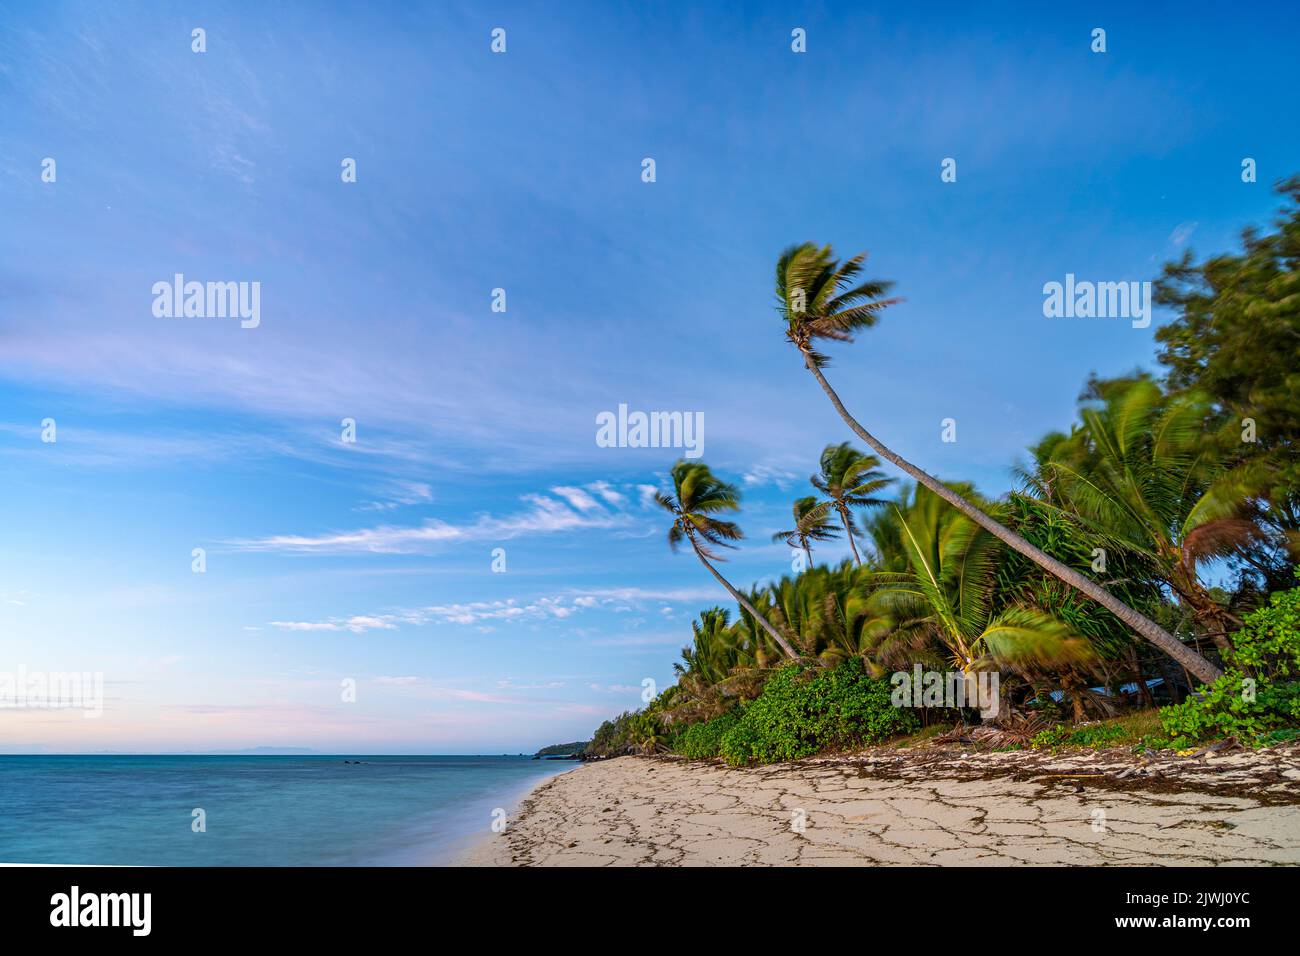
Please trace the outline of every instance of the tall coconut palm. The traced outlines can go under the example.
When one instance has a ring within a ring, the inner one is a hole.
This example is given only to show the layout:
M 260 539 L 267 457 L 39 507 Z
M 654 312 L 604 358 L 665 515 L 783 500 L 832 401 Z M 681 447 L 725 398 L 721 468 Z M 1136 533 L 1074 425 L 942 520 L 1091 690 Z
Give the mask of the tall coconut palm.
M 829 358 L 817 350 L 818 340 L 851 343 L 855 332 L 874 326 L 881 311 L 899 300 L 885 298 L 891 284 L 875 280 L 859 281 L 865 253 L 840 263 L 830 247 L 806 243 L 785 249 L 776 263 L 776 293 L 786 326 L 786 338 L 798 349 L 807 367 L 847 425 L 876 452 L 1014 550 L 1102 605 L 1136 632 L 1183 665 L 1200 680 L 1209 683 L 1222 674 L 1221 670 L 1146 616 L 1125 604 L 1091 579 L 1049 555 L 991 517 L 925 471 L 898 455 L 873 436 L 851 415 L 822 372 Z
M 774 542 L 785 542 L 792 548 L 801 548 L 805 553 L 809 568 L 813 566 L 811 546 L 811 542 L 822 542 L 836 539 L 838 534 L 829 522 L 828 508 L 823 505 L 813 496 L 807 496 L 795 500 L 792 509 L 795 527 L 790 530 L 777 532 L 771 537 Z
M 684 540 L 688 542 L 701 562 L 738 603 L 776 642 L 790 658 L 797 659 L 798 655 L 782 634 L 710 563 L 710 559 L 721 560 L 709 547 L 735 547 L 731 542 L 743 538 L 742 530 L 735 524 L 712 516 L 739 509 L 740 492 L 736 487 L 715 477 L 705 463 L 680 460 L 671 469 L 670 476 L 674 493 L 670 496 L 657 491 L 655 500 L 674 517 L 668 536 L 670 546 L 675 552 Z
M 827 498 L 822 504 L 839 515 L 856 564 L 862 564 L 855 540 L 856 528 L 851 514 L 852 509 L 880 505 L 885 502 L 872 496 L 894 482 L 876 468 L 881 464 L 878 458 L 862 453 L 846 442 L 838 445 L 828 445 L 820 456 L 820 474 L 811 476 L 811 483 Z

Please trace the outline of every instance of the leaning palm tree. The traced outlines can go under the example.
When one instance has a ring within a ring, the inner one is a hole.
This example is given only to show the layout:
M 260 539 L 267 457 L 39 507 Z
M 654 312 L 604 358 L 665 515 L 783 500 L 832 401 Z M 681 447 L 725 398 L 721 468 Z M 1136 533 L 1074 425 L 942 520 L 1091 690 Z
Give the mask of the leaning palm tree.
M 863 454 L 846 442 L 839 445 L 827 445 L 820 458 L 820 474 L 811 476 L 811 482 L 827 499 L 821 503 L 839 515 L 856 564 L 862 564 L 855 542 L 855 527 L 851 513 L 852 509 L 881 505 L 885 502 L 872 496 L 893 482 L 876 469 L 880 462 L 875 456 Z
M 806 556 L 809 569 L 813 566 L 811 543 L 833 540 L 838 537 L 838 532 L 830 526 L 828 508 L 820 503 L 812 496 L 807 496 L 795 500 L 792 508 L 795 526 L 792 530 L 775 532 L 772 537 L 773 542 L 785 542 L 792 548 L 801 548 Z
M 718 513 L 739 510 L 740 493 L 736 487 L 715 477 L 704 463 L 679 460 L 673 467 L 670 473 L 674 494 L 670 496 L 657 491 L 655 500 L 674 517 L 667 539 L 675 552 L 684 540 L 688 541 L 700 561 L 737 602 L 776 642 L 789 658 L 799 658 L 794 649 L 772 624 L 728 581 L 718 572 L 709 559 L 721 560 L 709 547 L 735 547 L 730 543 L 743 537 L 741 530 L 735 523 L 712 517 Z
M 1136 632 L 1155 645 L 1207 684 L 1221 675 L 1221 670 L 1156 623 L 1120 600 L 1085 575 L 1049 555 L 966 500 L 930 474 L 902 458 L 874 437 L 851 415 L 821 371 L 830 359 L 816 348 L 819 340 L 852 343 L 853 333 L 874 326 L 881 311 L 898 300 L 885 297 L 891 284 L 875 280 L 858 281 L 866 254 L 859 254 L 843 263 L 835 259 L 831 247 L 806 243 L 785 249 L 777 262 L 776 293 L 786 324 L 786 337 L 800 352 L 807 367 L 847 425 L 878 454 L 888 460 L 1007 545 L 1103 606 Z

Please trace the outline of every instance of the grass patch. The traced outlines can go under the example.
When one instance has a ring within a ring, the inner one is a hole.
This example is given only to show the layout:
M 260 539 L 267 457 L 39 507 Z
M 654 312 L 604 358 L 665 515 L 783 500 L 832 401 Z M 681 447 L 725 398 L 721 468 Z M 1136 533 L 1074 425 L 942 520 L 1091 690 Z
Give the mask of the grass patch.
M 1160 742 L 1163 735 L 1158 709 L 1150 709 L 1088 724 L 1075 726 L 1059 724 L 1035 735 L 1031 742 L 1032 748 L 1054 750 L 1068 748 L 1101 750 L 1110 748 L 1151 746 L 1152 741 Z

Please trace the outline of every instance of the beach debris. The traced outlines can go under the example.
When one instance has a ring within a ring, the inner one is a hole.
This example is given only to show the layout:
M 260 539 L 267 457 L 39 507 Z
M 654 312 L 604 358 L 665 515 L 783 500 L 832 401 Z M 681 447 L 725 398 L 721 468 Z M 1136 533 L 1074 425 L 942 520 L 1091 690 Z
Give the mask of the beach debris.
M 1186 759 L 1197 759 L 1229 749 L 1240 747 L 1240 745 L 1235 738 L 1229 738 L 1199 749 L 1194 752 L 1186 753 Z M 1184 756 L 1184 752 L 1180 752 L 1180 756 Z

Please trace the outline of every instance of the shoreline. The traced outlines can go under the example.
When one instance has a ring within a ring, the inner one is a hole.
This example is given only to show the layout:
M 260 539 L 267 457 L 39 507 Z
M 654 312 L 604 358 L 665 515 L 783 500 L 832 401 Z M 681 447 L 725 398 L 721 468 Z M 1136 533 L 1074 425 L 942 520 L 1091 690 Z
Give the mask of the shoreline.
M 430 847 L 426 852 L 423 865 L 434 867 L 453 867 L 465 865 L 464 861 L 473 855 L 481 844 L 490 844 L 501 835 L 490 832 L 489 826 L 487 836 L 481 830 L 465 831 L 445 842 L 439 847 Z M 537 791 L 555 780 L 577 769 L 581 764 L 575 761 L 573 766 L 546 775 L 525 783 L 509 795 L 504 803 L 508 825 L 518 818 L 522 805 Z M 485 809 L 496 800 L 480 801 Z M 482 816 L 484 820 L 490 820 L 490 811 Z
M 753 768 L 737 768 L 670 757 L 624 757 L 585 764 L 537 784 L 520 803 L 505 832 L 479 841 L 455 862 L 465 866 L 786 865 L 1300 865 L 1300 747 L 1146 757 L 1123 751 L 1003 752 L 969 753 L 954 749 L 877 750 Z

